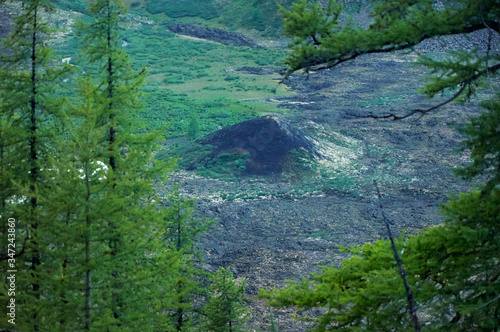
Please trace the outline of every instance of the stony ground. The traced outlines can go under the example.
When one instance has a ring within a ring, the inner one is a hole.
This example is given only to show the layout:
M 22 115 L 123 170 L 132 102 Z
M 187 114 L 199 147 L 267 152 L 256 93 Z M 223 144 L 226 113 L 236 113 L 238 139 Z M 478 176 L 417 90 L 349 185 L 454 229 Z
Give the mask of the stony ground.
M 273 310 L 254 297 L 260 288 L 282 287 L 287 279 L 298 280 L 312 272 L 320 272 L 318 265 L 338 264 L 346 256 L 339 252 L 338 246 L 356 245 L 386 237 L 386 233 L 380 218 L 373 180 L 378 182 L 383 194 L 385 212 L 393 223 L 394 232 L 398 234 L 405 229 L 408 234 L 415 234 L 422 228 L 440 223 L 439 204 L 447 200 L 448 195 L 467 190 L 472 186 L 453 176 L 452 169 L 469 161 L 465 152 L 456 152 L 463 137 L 454 129 L 467 123 L 469 117 L 481 111 L 475 103 L 453 104 L 423 118 L 403 121 L 377 120 L 357 117 L 368 114 L 383 114 L 388 111 L 404 112 L 417 107 L 427 107 L 439 101 L 430 101 L 415 93 L 425 75 L 424 70 L 411 64 L 414 56 L 397 54 L 366 57 L 333 70 L 316 73 L 309 76 L 296 75 L 286 82 L 296 93 L 291 97 L 268 100 L 292 111 L 273 115 L 306 131 L 322 143 L 330 158 L 323 162 L 319 176 L 300 177 L 286 176 L 279 178 L 244 178 L 230 182 L 203 178 L 184 172 L 173 174 L 173 179 L 178 180 L 185 195 L 199 197 L 199 215 L 218 220 L 198 245 L 205 253 L 206 269 L 214 270 L 221 266 L 230 266 L 236 277 L 248 279 L 248 294 L 252 303 L 253 316 L 250 326 L 266 331 L 269 325 L 269 312 L 273 312 L 281 331 L 304 331 L 306 326 L 290 319 L 291 310 Z

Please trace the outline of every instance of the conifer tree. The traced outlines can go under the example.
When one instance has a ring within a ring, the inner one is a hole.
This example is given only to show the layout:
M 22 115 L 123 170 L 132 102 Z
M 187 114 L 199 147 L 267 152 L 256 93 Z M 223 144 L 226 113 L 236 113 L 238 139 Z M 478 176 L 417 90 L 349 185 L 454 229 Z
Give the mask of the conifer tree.
M 108 147 L 103 154 L 108 160 L 104 161 L 112 173 L 109 179 L 112 191 L 118 192 L 116 185 L 125 183 L 127 176 L 131 182 L 130 175 L 131 165 L 126 165 L 122 168 L 118 167 L 118 162 L 125 162 L 132 138 L 131 133 L 131 112 L 137 108 L 138 87 L 142 84 L 145 73 L 145 69 L 138 73 L 131 70 L 127 55 L 119 45 L 119 28 L 120 16 L 126 12 L 123 1 L 107 0 L 90 2 L 89 14 L 93 20 L 89 23 L 79 22 L 78 27 L 83 37 L 82 50 L 89 64 L 97 64 L 99 68 L 99 79 L 98 89 L 94 92 L 98 95 L 97 99 L 104 104 L 100 121 L 106 124 L 108 133 L 107 138 Z M 111 256 L 118 260 L 121 243 L 121 235 L 115 222 L 110 220 L 108 232 L 111 249 Z M 113 300 L 114 314 L 115 319 L 119 319 L 120 315 L 119 311 L 121 299 L 116 291 L 121 286 L 117 283 L 111 286 L 114 290 L 110 296 Z M 119 271 L 111 271 L 110 279 L 117 282 Z M 151 153 L 151 146 L 143 154 Z M 116 264 L 120 264 L 117 260 Z
M 273 314 L 272 313 L 269 315 L 270 325 L 270 332 L 279 332 L 279 329 L 278 324 L 277 324 Z
M 0 105 L 0 165 L 2 169 L 2 218 L 12 216 L 21 221 L 17 226 L 19 234 L 29 236 L 27 244 L 18 250 L 18 266 L 29 266 L 27 270 L 19 272 L 16 286 L 21 290 L 16 297 L 17 304 L 23 308 L 18 314 L 16 327 L 28 331 L 104 330 L 111 331 L 127 329 L 170 330 L 173 325 L 165 312 L 178 306 L 177 298 L 171 296 L 179 278 L 179 264 L 190 267 L 183 250 L 172 250 L 165 242 L 165 214 L 157 205 L 158 199 L 152 185 L 155 180 L 163 181 L 165 172 L 173 166 L 151 161 L 152 152 L 157 148 L 158 133 L 136 135 L 133 131 L 132 114 L 139 105 L 139 88 L 144 78 L 145 70 L 138 72 L 131 70 L 126 54 L 118 46 L 118 30 L 119 16 L 125 9 L 122 1 L 97 1 L 90 4 L 94 22 L 78 25 L 84 35 L 86 56 L 91 64 L 101 64 L 103 76 L 89 76 L 79 82 L 83 103 L 63 112 L 62 103 L 50 98 L 56 84 L 61 82 L 60 73 L 66 70 L 51 63 L 52 54 L 46 43 L 51 31 L 40 19 L 39 11 L 52 9 L 49 1 L 24 1 L 23 13 L 18 17 L 12 38 L 5 43 L 13 52 L 2 58 Z M 6 288 L 2 285 L 2 303 L 8 300 Z M 63 125 L 67 132 L 63 140 L 59 139 Z M 1 326 L 9 326 L 2 317 Z
M 132 115 L 139 106 L 140 86 L 145 76 L 145 68 L 138 72 L 131 69 L 127 55 L 120 46 L 119 31 L 120 15 L 127 11 L 122 1 L 92 1 L 90 8 L 91 22 L 77 24 L 83 39 L 83 51 L 88 62 L 99 66 L 98 79 L 88 79 L 84 85 L 90 107 L 83 105 L 82 123 L 86 129 L 80 133 L 78 151 L 87 150 L 93 154 L 83 154 L 78 163 L 85 171 L 85 180 L 90 183 L 83 188 L 86 208 L 79 216 L 86 216 L 85 253 L 87 264 L 85 272 L 86 296 L 85 306 L 86 318 L 93 327 L 115 329 L 130 328 L 140 326 L 152 329 L 168 324 L 166 320 L 157 319 L 158 314 L 166 309 L 159 306 L 155 299 L 171 292 L 167 285 L 161 290 L 157 284 L 164 285 L 177 270 L 178 259 L 174 250 L 170 250 L 163 241 L 164 213 L 156 205 L 157 198 L 152 186 L 154 179 L 163 180 L 167 167 L 159 162 L 152 163 L 150 159 L 160 137 L 158 132 L 147 134 L 134 134 L 133 129 Z M 85 148 L 80 143 L 93 136 L 94 142 Z M 96 308 L 107 308 L 100 311 Z M 95 113 L 91 116 L 90 109 Z
M 15 173 L 15 162 L 10 158 L 13 154 L 12 147 L 15 141 L 18 136 L 14 134 L 15 129 L 11 125 L 11 118 L 6 114 L 1 114 L 0 123 L 0 215 L 3 218 L 7 217 L 9 211 L 8 206 L 14 195 L 15 189 L 12 183 L 12 179 L 14 179 Z M 7 223 L 3 223 L 0 226 L 0 233 L 2 236 L 2 248 L 7 248 L 4 244 L 7 227 Z
M 0 56 L 0 136 L 2 177 L 1 204 L 2 225 L 5 218 L 16 218 L 16 236 L 17 253 L 7 257 L 11 259 L 16 258 L 15 267 L 18 271 L 16 285 L 19 291 L 16 295 L 16 303 L 24 309 L 16 314 L 17 328 L 36 331 L 43 329 L 45 315 L 49 310 L 47 306 L 53 286 L 51 278 L 46 278 L 51 272 L 51 254 L 49 246 L 42 234 L 54 227 L 53 220 L 46 215 L 44 208 L 52 203 L 50 195 L 46 190 L 52 183 L 52 164 L 51 159 L 56 158 L 55 142 L 58 134 L 59 112 L 61 100 L 54 98 L 55 86 L 62 81 L 62 75 L 68 68 L 63 65 L 56 65 L 54 53 L 48 45 L 52 31 L 47 25 L 47 15 L 53 11 L 52 2 L 45 0 L 23 1 L 19 16 L 15 18 L 11 35 L 3 41 L 6 52 Z M 2 267 L 5 271 L 12 267 L 10 261 L 6 261 Z M 2 227 L 2 243 L 7 238 Z M 2 303 L 8 294 L 2 290 Z M 6 317 L 2 317 L 1 322 L 3 323 Z
M 203 219 L 197 219 L 193 218 L 194 209 L 195 207 L 193 199 L 187 199 L 180 196 L 179 187 L 175 185 L 169 197 L 169 201 L 170 205 L 165 216 L 166 226 L 165 239 L 169 247 L 175 252 L 182 254 L 180 264 L 180 268 L 172 281 L 172 285 L 170 293 L 165 295 L 173 299 L 172 306 L 168 307 L 167 314 L 172 322 L 173 326 L 173 331 L 188 331 L 192 329 L 194 325 L 199 323 L 200 318 L 199 312 L 200 310 L 195 303 L 195 300 L 200 298 L 202 293 L 202 288 L 200 282 L 200 278 L 205 274 L 200 268 L 195 266 L 195 263 L 200 266 L 201 260 L 200 253 L 194 248 L 195 240 L 214 222 Z
M 486 185 L 483 190 L 488 193 L 500 184 L 500 134 L 498 129 L 500 125 L 500 93 L 498 93 L 489 100 L 482 101 L 482 105 L 487 111 L 482 114 L 478 117 L 472 118 L 470 123 L 466 127 L 464 131 L 468 138 L 465 142 L 465 147 L 471 151 L 472 164 L 456 171 L 457 174 L 470 180 L 478 176 L 482 175 L 486 181 Z
M 194 140 L 199 136 L 201 129 L 201 127 L 197 116 L 194 112 L 193 115 L 189 123 L 188 128 L 188 137 L 193 140 Z
M 233 275 L 228 268 L 221 268 L 210 276 L 211 284 L 209 288 L 209 298 L 204 309 L 204 314 L 206 318 L 203 326 L 205 331 L 228 332 L 232 332 L 243 331 L 244 326 L 249 317 L 249 311 L 245 304 L 245 296 L 246 280 L 239 284 L 233 279 Z
M 69 157 L 59 164 L 59 185 L 53 188 L 59 204 L 52 214 L 66 220 L 52 240 L 59 248 L 57 254 L 62 265 L 59 269 L 64 276 L 64 284 L 59 285 L 64 296 L 59 314 L 66 318 L 57 325 L 60 329 L 93 330 L 118 330 L 142 327 L 154 331 L 158 323 L 157 315 L 160 308 L 155 307 L 154 298 L 164 295 L 156 285 L 164 278 L 170 280 L 177 269 L 178 256 L 165 246 L 163 233 L 159 231 L 163 223 L 163 212 L 154 201 L 158 200 L 152 186 L 153 176 L 159 176 L 158 172 L 164 172 L 165 168 L 152 167 L 148 162 L 151 154 L 142 154 L 156 145 L 149 137 L 136 137 L 128 146 L 128 152 L 121 165 L 131 164 L 130 176 L 115 182 L 108 181 L 115 173 L 105 162 L 109 160 L 104 152 L 109 148 L 108 141 L 109 123 L 102 120 L 107 118 L 102 97 L 98 92 L 99 88 L 93 84 L 90 76 L 80 82 L 80 89 L 85 101 L 73 109 L 68 128 L 73 128 L 65 147 Z M 120 251 L 116 252 L 110 240 L 118 234 L 121 240 Z M 110 223 L 114 224 L 113 230 L 119 233 L 110 233 Z

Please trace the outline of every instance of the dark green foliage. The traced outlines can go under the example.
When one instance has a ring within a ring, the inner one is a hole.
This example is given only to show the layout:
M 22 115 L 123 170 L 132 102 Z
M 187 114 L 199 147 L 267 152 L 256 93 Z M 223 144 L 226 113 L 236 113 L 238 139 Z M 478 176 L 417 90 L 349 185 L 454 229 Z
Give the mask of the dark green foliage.
M 163 294 L 155 288 L 159 282 L 157 275 L 161 270 L 162 278 L 169 281 L 178 267 L 178 258 L 174 252 L 165 250 L 162 233 L 155 230 L 163 223 L 163 212 L 152 199 L 155 195 L 152 185 L 153 178 L 166 171 L 160 164 L 152 168 L 146 166 L 156 145 L 147 135 L 134 136 L 132 142 L 130 132 L 121 132 L 120 137 L 129 154 L 120 158 L 114 172 L 109 163 L 109 158 L 105 157 L 108 150 L 109 121 L 106 104 L 89 77 L 79 83 L 84 102 L 71 110 L 72 118 L 67 125 L 70 137 L 64 146 L 65 155 L 59 159 L 57 180 L 59 184 L 51 189 L 57 196 L 58 205 L 51 211 L 53 216 L 63 220 L 57 231 L 46 232 L 45 237 L 58 248 L 53 255 L 53 262 L 60 265 L 56 270 L 58 289 L 64 296 L 57 308 L 51 309 L 55 317 L 65 317 L 61 321 L 50 326 L 54 330 L 66 330 L 101 329 L 118 330 L 126 322 L 127 327 L 154 326 L 157 316 L 153 309 L 158 310 L 150 298 Z
M 61 220 L 55 220 L 48 211 L 57 204 L 56 197 L 51 189 L 57 182 L 54 178 L 54 166 L 62 133 L 61 126 L 61 99 L 56 97 L 56 87 L 65 77 L 68 67 L 56 62 L 54 52 L 47 44 L 54 32 L 49 28 L 46 16 L 55 10 L 50 1 L 42 0 L 25 1 L 13 23 L 11 36 L 2 41 L 6 52 L 0 55 L 0 165 L 1 169 L 0 212 L 1 224 L 0 231 L 1 255 L 11 260 L 3 259 L 0 266 L 2 271 L 16 270 L 16 306 L 24 310 L 16 310 L 15 328 L 32 331 L 42 328 L 45 319 L 50 323 L 56 323 L 53 312 L 48 307 L 55 295 L 53 291 L 57 283 L 52 274 L 57 265 L 53 262 L 54 253 L 46 234 L 60 225 Z M 16 239 L 9 241 L 6 230 L 7 218 L 15 218 Z M 5 282 L 0 290 L 0 302 L 5 308 L 10 298 Z M 6 322 L 10 317 L 2 314 L 0 321 L 1 326 L 14 326 Z
M 161 150 L 155 157 L 160 160 L 167 160 L 179 157 L 178 162 L 179 168 L 187 170 L 194 171 L 200 175 L 207 177 L 233 179 L 244 174 L 246 170 L 246 163 L 250 156 L 250 153 L 222 153 L 215 156 L 213 153 L 214 147 L 208 144 L 204 145 L 194 142 L 187 142 L 172 147 L 168 149 Z
M 187 254 L 194 254 L 194 246 L 195 240 L 214 222 L 203 219 L 197 219 L 193 218 L 195 207 L 195 200 L 181 197 L 179 191 L 179 187 L 178 185 L 173 188 L 169 198 L 170 208 L 166 211 L 165 218 L 166 226 L 165 239 L 168 244 L 177 251 L 181 251 Z
M 147 289 L 154 280 L 155 259 L 167 264 L 162 254 L 170 254 L 161 250 L 159 238 L 148 238 L 149 228 L 161 222 L 161 216 L 150 198 L 154 194 L 152 188 L 153 176 L 163 172 L 162 167 L 145 168 L 156 146 L 154 140 L 158 138 L 158 134 L 133 135 L 132 130 L 133 123 L 132 116 L 140 106 L 139 91 L 145 76 L 145 69 L 137 73 L 131 69 L 127 55 L 120 46 L 120 16 L 127 11 L 122 0 L 102 0 L 91 3 L 89 11 L 91 18 L 88 22 L 79 21 L 78 28 L 83 37 L 82 49 L 84 58 L 89 64 L 98 66 L 97 85 L 93 86 L 89 75 L 85 92 L 84 116 L 82 120 L 83 130 L 76 134 L 76 150 L 84 152 L 75 164 L 85 170 L 85 205 L 84 213 L 75 214 L 75 218 L 85 218 L 86 284 L 85 329 L 106 327 L 110 329 L 118 329 L 125 321 L 130 326 L 152 322 L 152 312 L 148 310 L 147 298 L 140 295 L 139 288 Z M 97 172 L 88 168 L 99 163 L 107 170 L 97 178 L 90 178 Z M 98 288 L 90 280 L 97 275 L 101 283 Z M 145 257 L 156 251 L 161 252 L 149 260 Z M 141 231 L 133 232 L 137 225 L 141 225 Z M 98 312 L 94 308 L 107 308 Z M 75 212 L 69 210 L 68 215 Z
M 93 1 L 90 12 L 93 16 L 88 24 L 81 24 L 86 43 L 87 59 L 103 68 L 93 83 L 90 71 L 86 79 L 79 80 L 80 101 L 70 106 L 58 102 L 52 97 L 56 82 L 63 85 L 59 67 L 53 63 L 46 39 L 37 37 L 50 35 L 50 31 L 39 18 L 43 7 L 51 8 L 48 1 L 25 2 L 25 7 L 18 19 L 16 38 L 9 39 L 13 47 L 12 59 L 3 58 L 6 65 L 2 67 L 0 84 L 10 89 L 1 89 L 1 128 L 15 128 L 7 125 L 6 120 L 14 120 L 20 129 L 7 131 L 11 135 L 18 135 L 14 141 L 0 139 L 4 153 L 19 152 L 18 158 L 8 161 L 12 167 L 17 167 L 24 177 L 13 178 L 17 183 L 17 192 L 5 192 L 13 203 L 2 211 L 2 216 L 13 215 L 18 219 L 19 246 L 30 231 L 24 253 L 17 261 L 16 292 L 17 316 L 16 327 L 26 331 L 61 331 L 138 329 L 156 330 L 156 324 L 165 326 L 169 320 L 160 321 L 157 312 L 165 309 L 150 299 L 160 297 L 169 288 L 159 289 L 157 285 L 167 286 L 179 269 L 180 254 L 166 249 L 163 234 L 155 230 L 164 224 L 162 211 L 158 209 L 152 180 L 162 180 L 167 168 L 164 163 L 150 163 L 151 154 L 157 147 L 158 133 L 137 135 L 132 132 L 133 123 L 131 116 L 139 105 L 139 89 L 145 74 L 131 70 L 126 55 L 117 48 L 119 15 L 125 11 L 122 1 Z M 6 289 L 2 287 L 2 303 L 6 300 Z M 162 305 L 175 305 L 170 301 L 164 301 Z M 11 84 L 13 78 L 18 86 Z
M 254 29 L 259 31 L 266 35 L 271 36 L 282 35 L 283 23 L 279 16 L 278 5 L 287 6 L 291 5 L 292 0 L 268 1 L 270 0 L 237 0 L 226 3 L 226 7 L 222 15 L 222 23 L 234 29 L 242 28 L 247 29 Z
M 189 331 L 198 324 L 199 320 L 200 304 L 196 300 L 203 292 L 199 279 L 205 272 L 196 267 L 194 263 L 201 263 L 201 253 L 194 248 L 195 240 L 214 222 L 203 219 L 196 219 L 192 217 L 195 209 L 194 200 L 182 198 L 179 193 L 179 187 L 175 186 L 169 196 L 170 207 L 165 215 L 165 223 L 164 239 L 169 249 L 181 255 L 180 266 L 173 278 L 167 291 L 164 295 L 165 299 L 158 299 L 162 301 L 170 302 L 170 305 L 164 307 L 163 315 L 166 315 L 171 323 L 172 330 L 179 331 Z
M 490 191 L 495 186 L 500 183 L 500 136 L 499 132 L 500 124 L 500 95 L 497 94 L 493 99 L 482 102 L 482 105 L 487 111 L 477 118 L 473 118 L 464 131 L 468 135 L 468 139 L 464 142 L 466 147 L 470 149 L 473 162 L 471 165 L 457 171 L 458 174 L 470 179 L 480 175 L 484 175 L 487 181 L 486 191 Z
M 223 332 L 234 332 L 243 331 L 244 326 L 249 317 L 249 312 L 245 302 L 245 296 L 246 280 L 238 282 L 234 280 L 232 272 L 229 271 L 229 268 L 221 268 L 210 276 L 211 285 L 208 290 L 209 298 L 204 308 L 204 312 L 205 318 L 203 324 L 204 331 Z
M 443 208 L 446 216 L 444 225 L 431 228 L 406 240 L 398 239 L 396 245 L 407 270 L 408 278 L 421 314 L 424 330 L 434 331 L 453 330 L 494 330 L 500 323 L 498 290 L 499 286 L 500 265 L 497 258 L 500 253 L 499 236 L 494 227 L 500 220 L 500 192 L 495 190 L 486 198 L 482 198 L 479 192 L 464 194 L 454 199 Z M 325 309 L 319 317 L 314 317 L 315 325 L 314 331 L 338 330 L 345 331 L 394 329 L 399 331 L 412 330 L 412 322 L 404 309 L 407 305 L 402 281 L 399 277 L 388 239 L 366 244 L 361 247 L 352 247 L 347 251 L 355 256 L 342 262 L 340 268 L 324 267 L 322 273 L 313 275 L 313 281 L 305 277 L 301 283 L 292 282 L 284 289 L 271 292 L 261 290 L 260 296 L 270 299 L 269 304 L 279 307 L 294 305 L 303 310 L 321 307 Z
M 167 1 L 149 1 L 146 6 L 146 9 L 149 13 L 154 14 L 165 13 L 168 17 L 176 18 L 190 16 L 197 16 L 207 20 L 215 18 L 219 16 L 219 6 L 216 1 L 208 0 L 199 0 L 191 1 L 187 0 L 171 1 Z
M 190 121 L 189 123 L 188 132 L 188 136 L 191 140 L 195 140 L 200 134 L 201 130 L 201 127 L 198 118 L 196 114 L 193 114 L 193 116 Z
M 422 281 L 417 298 L 435 308 L 433 320 L 446 329 L 491 331 L 500 326 L 499 280 L 500 266 L 498 259 L 500 253 L 499 234 L 496 228 L 500 220 L 500 191 L 497 187 L 487 195 L 474 191 L 454 198 L 442 209 L 446 218 L 443 226 L 430 229 L 415 239 L 416 244 L 409 247 L 407 264 L 412 267 L 415 274 Z M 438 312 L 445 314 L 445 316 L 436 314 Z

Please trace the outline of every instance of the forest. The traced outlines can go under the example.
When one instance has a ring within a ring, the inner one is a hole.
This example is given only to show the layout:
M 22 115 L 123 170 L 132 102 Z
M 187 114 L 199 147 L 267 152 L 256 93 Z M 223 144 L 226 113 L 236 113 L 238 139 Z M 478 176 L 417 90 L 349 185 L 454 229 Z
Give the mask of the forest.
M 172 0 L 0 0 L 0 275 L 4 281 L 0 288 L 0 331 L 275 331 L 498 331 L 500 327 L 500 101 L 498 73 L 500 69 L 500 0 Z

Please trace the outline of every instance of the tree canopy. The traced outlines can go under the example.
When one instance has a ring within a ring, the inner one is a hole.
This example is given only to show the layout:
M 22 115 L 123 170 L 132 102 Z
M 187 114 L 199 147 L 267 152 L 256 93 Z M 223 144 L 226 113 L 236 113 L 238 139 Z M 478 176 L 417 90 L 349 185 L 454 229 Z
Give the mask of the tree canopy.
M 167 330 L 175 326 L 166 311 L 177 307 L 180 301 L 173 296 L 182 266 L 193 266 L 190 257 L 182 257 L 182 250 L 172 250 L 167 243 L 173 232 L 167 225 L 174 214 L 183 209 L 183 220 L 190 221 L 193 208 L 181 202 L 170 210 L 159 208 L 160 199 L 152 183 L 166 180 L 166 172 L 174 164 L 151 160 L 161 136 L 156 132 L 137 135 L 132 117 L 140 105 L 140 88 L 146 70 L 132 71 L 127 55 L 119 45 L 120 17 L 126 10 L 122 0 L 100 0 L 91 2 L 88 22 L 79 24 L 87 67 L 87 75 L 77 80 L 79 96 L 74 96 L 71 104 L 64 98 L 56 98 L 57 84 L 64 85 L 62 73 L 70 71 L 70 64 L 57 64 L 50 45 L 51 30 L 44 14 L 54 9 L 49 0 L 23 1 L 10 38 L 3 41 L 8 52 L 0 57 L 0 167 L 2 184 L 0 219 L 17 221 L 7 237 L 7 227 L 1 227 L 2 243 L 11 248 L 5 256 L 2 252 L 1 264 L 3 271 L 16 270 L 16 289 L 14 294 L 4 282 L 0 290 L 0 302 L 5 306 L 14 300 L 17 307 L 15 325 L 6 314 L 0 320 L 0 326 L 30 331 L 104 330 L 113 331 L 126 329 Z

